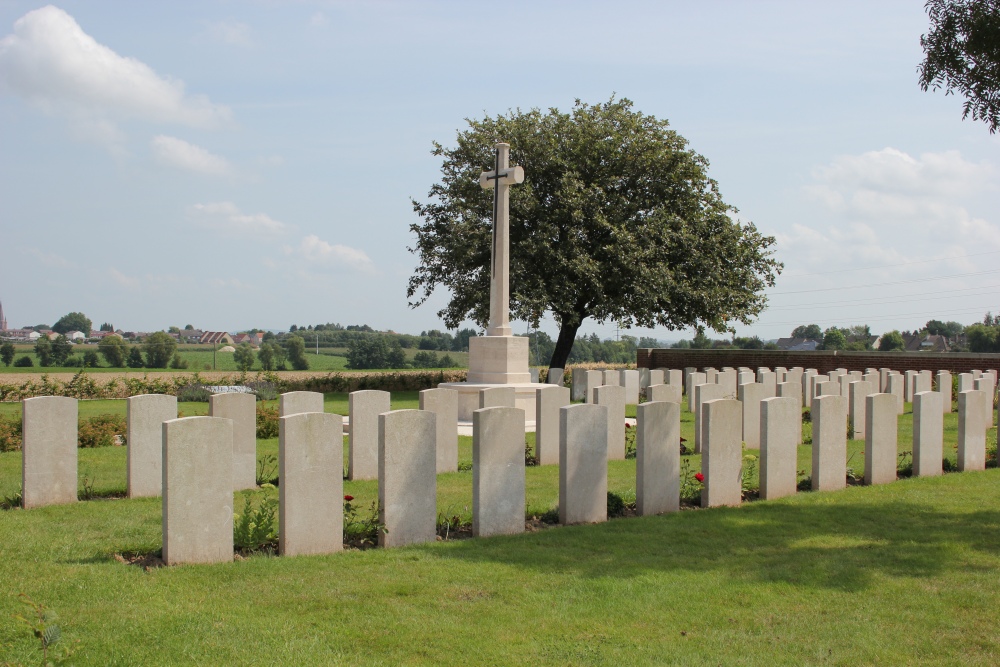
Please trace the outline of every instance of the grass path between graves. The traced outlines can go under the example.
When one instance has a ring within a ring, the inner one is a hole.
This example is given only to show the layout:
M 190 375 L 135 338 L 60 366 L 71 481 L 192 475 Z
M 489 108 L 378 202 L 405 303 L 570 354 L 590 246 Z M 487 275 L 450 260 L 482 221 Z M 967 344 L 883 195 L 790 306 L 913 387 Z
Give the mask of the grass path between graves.
M 0 660 L 38 664 L 30 635 L 13 621 L 21 591 L 58 612 L 65 637 L 80 641 L 77 665 L 208 664 L 438 665 L 498 664 L 585 665 L 668 664 L 782 665 L 933 664 L 991 665 L 1000 662 L 1000 637 L 995 630 L 1000 562 L 1000 470 L 994 469 L 827 493 L 802 493 L 782 500 L 643 518 L 617 519 L 601 525 L 552 528 L 516 537 L 450 541 L 414 547 L 287 559 L 261 556 L 229 564 L 144 570 L 114 561 L 112 553 L 160 548 L 160 499 L 84 501 L 70 506 L 0 511 Z M 125 488 L 125 448 L 80 449 L 80 473 L 97 492 Z M 438 476 L 438 512 L 468 516 L 471 509 L 471 471 Z M 528 510 L 542 512 L 558 502 L 558 468 L 546 465 L 526 469 Z M 635 461 L 609 462 L 609 489 L 627 495 L 634 489 Z M 0 496 L 20 486 L 20 453 L 0 454 Z M 345 482 L 345 491 L 366 507 L 376 496 L 375 482 Z M 912 414 L 900 416 L 900 452 L 911 447 Z M 945 452 L 953 460 L 957 419 L 946 415 Z M 863 471 L 862 441 L 850 442 L 851 468 Z M 261 459 L 277 453 L 276 440 L 263 440 L 257 449 Z M 460 438 L 460 460 L 471 463 L 471 438 Z M 808 475 L 810 446 L 799 448 L 799 469 Z M 682 436 L 693 440 L 692 415 L 683 413 Z M 409 407 L 415 396 L 394 396 L 394 408 Z M 327 410 L 335 412 L 340 397 L 328 395 Z M 700 467 L 699 456 L 689 456 L 693 471 Z

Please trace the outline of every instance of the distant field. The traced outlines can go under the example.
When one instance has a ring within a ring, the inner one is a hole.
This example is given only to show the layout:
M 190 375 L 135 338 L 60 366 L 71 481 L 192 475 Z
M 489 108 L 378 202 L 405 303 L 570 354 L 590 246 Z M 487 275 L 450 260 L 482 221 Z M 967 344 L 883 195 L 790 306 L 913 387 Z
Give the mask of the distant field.
M 187 371 L 199 371 L 214 370 L 234 372 L 238 370 L 234 362 L 232 353 L 213 352 L 210 346 L 194 345 L 180 345 L 178 349 L 182 359 L 188 363 Z M 307 347 L 306 354 L 310 366 L 309 370 L 322 371 L 347 371 L 346 348 L 320 348 L 317 356 L 315 349 Z M 0 374 L 23 373 L 73 373 L 80 369 L 73 367 L 40 367 L 32 345 L 17 345 L 15 359 L 26 356 L 32 359 L 33 367 L 0 366 Z M 456 364 L 452 368 L 465 368 L 468 364 L 468 353 L 461 352 L 437 352 L 438 358 L 448 354 Z M 90 372 L 119 372 L 123 369 L 108 367 L 101 356 L 99 366 L 86 369 Z M 97 345 L 74 345 L 74 355 L 79 357 L 88 350 L 97 350 Z M 411 360 L 421 350 L 405 349 L 407 360 Z M 134 369 L 141 371 L 145 370 L 156 372 L 175 369 Z M 251 370 L 257 371 L 261 370 L 258 362 Z

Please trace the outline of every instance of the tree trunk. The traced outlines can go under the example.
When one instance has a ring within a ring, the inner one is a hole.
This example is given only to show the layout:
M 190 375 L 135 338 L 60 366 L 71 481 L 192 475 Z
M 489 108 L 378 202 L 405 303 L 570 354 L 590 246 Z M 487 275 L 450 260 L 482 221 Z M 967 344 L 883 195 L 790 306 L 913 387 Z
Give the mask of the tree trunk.
M 550 370 L 554 368 L 564 369 L 572 349 L 580 323 L 573 325 L 562 324 L 559 334 L 549 365 Z

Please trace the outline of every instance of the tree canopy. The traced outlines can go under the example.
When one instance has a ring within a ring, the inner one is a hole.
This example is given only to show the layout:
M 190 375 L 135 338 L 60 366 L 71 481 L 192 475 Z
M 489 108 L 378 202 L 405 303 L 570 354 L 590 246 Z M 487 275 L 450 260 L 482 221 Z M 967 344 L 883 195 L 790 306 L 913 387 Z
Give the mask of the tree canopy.
M 434 143 L 433 154 L 443 158 L 441 181 L 431 186 L 428 203 L 412 202 L 421 222 L 410 225 L 417 242 L 409 249 L 421 259 L 407 289 L 412 308 L 424 303 L 439 285 L 451 292 L 448 304 L 438 314 L 451 329 L 467 318 L 484 327 L 488 321 L 492 211 L 492 196 L 479 186 L 479 173 L 491 166 L 497 141 L 511 144 L 511 161 L 525 169 L 525 182 L 510 189 L 510 255 L 511 319 L 538 323 L 543 314 L 550 311 L 561 329 L 549 366 L 564 367 L 579 328 L 585 319 L 616 322 L 621 328 L 662 326 L 670 330 L 704 325 L 722 333 L 734 322 L 750 324 L 767 303 L 762 291 L 773 283 L 782 266 L 772 258 L 774 239 L 761 234 L 752 223 L 733 220 L 737 210 L 722 200 L 717 183 L 708 176 L 708 161 L 688 147 L 688 142 L 664 121 L 634 110 L 629 99 L 590 105 L 577 100 L 571 112 L 533 110 L 468 121 L 469 128 L 458 132 L 455 148 Z
M 90 319 L 80 312 L 72 312 L 63 316 L 52 326 L 52 330 L 58 333 L 63 334 L 73 331 L 79 331 L 89 337 L 92 324 Z
M 791 338 L 797 338 L 810 339 L 819 341 L 822 340 L 823 332 L 819 326 L 815 324 L 808 325 L 801 325 L 795 328 L 791 333 Z
M 145 355 L 145 366 L 149 368 L 167 368 L 177 348 L 177 343 L 169 334 L 161 331 L 152 333 L 145 341 L 143 346 Z
M 920 41 L 925 53 L 925 59 L 919 69 L 919 85 L 924 91 L 944 88 L 946 95 L 957 91 L 965 96 L 962 118 L 985 121 L 991 133 L 995 133 L 1000 125 L 1000 0 L 927 0 L 925 7 L 931 24 L 929 33 L 921 36 Z

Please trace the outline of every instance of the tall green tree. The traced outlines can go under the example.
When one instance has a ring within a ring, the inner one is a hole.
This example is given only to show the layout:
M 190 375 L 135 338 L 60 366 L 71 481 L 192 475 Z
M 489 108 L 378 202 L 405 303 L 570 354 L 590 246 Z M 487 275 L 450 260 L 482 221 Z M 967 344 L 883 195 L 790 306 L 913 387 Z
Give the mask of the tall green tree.
M 821 341 L 824 333 L 819 326 L 815 324 L 811 324 L 809 325 L 801 325 L 795 328 L 791 333 L 791 338 L 800 338 Z
M 177 342 L 167 333 L 160 331 L 152 334 L 146 338 L 143 345 L 143 349 L 145 356 L 145 365 L 149 368 L 167 368 L 177 348 Z
M 60 334 L 52 343 L 51 347 L 52 351 L 52 363 L 56 366 L 64 366 L 67 360 L 74 350 L 72 344 L 64 335 Z
M 822 344 L 823 349 L 828 350 L 843 350 L 847 345 L 846 335 L 839 329 L 835 327 L 829 327 L 824 333 Z
M 98 343 L 98 350 L 110 367 L 123 368 L 126 364 L 128 352 L 128 346 L 123 339 L 117 336 L 107 336 Z
M 52 346 L 51 341 L 47 336 L 43 335 L 36 340 L 34 348 L 35 353 L 39 361 L 39 366 L 46 367 L 51 365 L 52 361 Z
M 145 364 L 142 353 L 138 345 L 133 345 L 129 351 L 127 362 L 128 368 L 143 368 Z
M 244 342 L 237 346 L 233 354 L 233 358 L 238 370 L 242 372 L 249 372 L 253 365 L 255 356 L 252 346 L 248 343 Z
M 11 363 L 12 363 L 16 353 L 14 345 L 9 342 L 4 342 L 0 347 L 0 359 L 4 364 L 5 366 L 10 367 Z
M 1000 125 L 1000 0 L 928 0 L 924 5 L 931 23 L 929 32 L 921 36 L 920 41 L 925 53 L 925 59 L 919 69 L 919 85 L 923 91 L 944 89 L 946 94 L 961 93 L 965 98 L 962 117 L 986 122 L 991 133 L 995 133 Z
M 773 283 L 782 265 L 772 258 L 774 238 L 762 235 L 752 223 L 734 220 L 735 209 L 722 200 L 717 183 L 708 176 L 708 161 L 688 147 L 688 142 L 661 120 L 634 110 L 629 99 L 612 100 L 592 106 L 578 100 L 570 113 L 534 110 L 468 121 L 469 128 L 458 133 L 455 148 L 434 144 L 433 154 L 443 159 L 441 181 L 431 187 L 428 203 L 412 202 L 421 222 L 410 225 L 417 241 L 411 249 L 421 260 L 407 287 L 412 308 L 424 303 L 439 285 L 450 291 L 450 301 L 438 314 L 451 329 L 467 318 L 483 326 L 488 323 L 492 209 L 492 195 L 479 186 L 479 174 L 493 165 L 494 145 L 501 140 L 511 145 L 511 162 L 524 167 L 525 183 L 511 188 L 510 275 L 512 319 L 537 323 L 544 313 L 551 311 L 560 329 L 549 367 L 564 367 L 580 326 L 587 318 L 629 326 L 680 328 L 703 325 L 720 332 L 729 330 L 731 321 L 750 324 L 767 303 L 762 290 Z
M 883 334 L 879 341 L 879 351 L 903 351 L 905 348 L 905 342 L 901 333 L 897 330 L 893 330 Z
M 305 354 L 305 344 L 304 339 L 297 335 L 287 336 L 284 342 L 284 347 L 287 359 L 294 370 L 307 370 L 309 366 L 308 360 Z
M 92 323 L 90 319 L 80 312 L 72 312 L 63 316 L 52 326 L 52 330 L 58 333 L 63 334 L 73 331 L 79 331 L 89 336 L 91 329 Z

